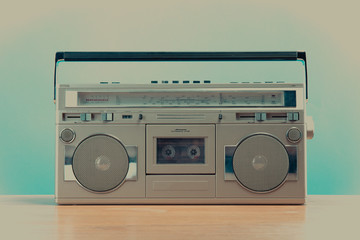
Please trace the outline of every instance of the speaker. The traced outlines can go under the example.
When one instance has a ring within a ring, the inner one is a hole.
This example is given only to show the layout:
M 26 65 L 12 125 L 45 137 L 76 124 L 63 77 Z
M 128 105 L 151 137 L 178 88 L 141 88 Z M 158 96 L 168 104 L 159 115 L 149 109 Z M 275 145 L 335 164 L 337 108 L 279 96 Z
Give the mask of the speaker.
M 234 173 L 238 181 L 246 188 L 252 191 L 259 192 L 263 192 L 270 191 L 280 186 L 287 176 L 289 169 L 289 159 L 287 151 L 285 147 L 276 137 L 265 134 L 255 134 L 246 138 L 239 143 L 235 151 L 233 158 L 233 165 Z
M 93 135 L 83 140 L 76 148 L 73 155 L 73 163 L 72 165 L 74 174 L 78 182 L 87 189 L 96 192 L 105 192 L 113 190 L 122 184 L 128 172 L 129 166 L 129 158 L 126 150 L 123 144 L 119 140 L 107 135 Z

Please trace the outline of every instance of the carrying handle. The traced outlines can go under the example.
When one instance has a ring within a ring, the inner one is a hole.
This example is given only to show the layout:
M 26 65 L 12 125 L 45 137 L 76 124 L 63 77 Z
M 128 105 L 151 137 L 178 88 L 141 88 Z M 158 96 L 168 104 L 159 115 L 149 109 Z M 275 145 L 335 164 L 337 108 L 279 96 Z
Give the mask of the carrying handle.
M 55 58 L 54 85 L 54 103 L 56 100 L 56 69 L 59 61 L 75 61 L 79 62 L 96 61 L 107 61 L 112 62 L 119 61 L 117 62 L 145 61 L 153 62 L 160 61 L 299 61 L 297 60 L 303 61 L 305 70 L 306 101 L 308 98 L 308 81 L 306 59 L 306 55 L 305 51 L 288 51 L 284 52 L 57 52 Z

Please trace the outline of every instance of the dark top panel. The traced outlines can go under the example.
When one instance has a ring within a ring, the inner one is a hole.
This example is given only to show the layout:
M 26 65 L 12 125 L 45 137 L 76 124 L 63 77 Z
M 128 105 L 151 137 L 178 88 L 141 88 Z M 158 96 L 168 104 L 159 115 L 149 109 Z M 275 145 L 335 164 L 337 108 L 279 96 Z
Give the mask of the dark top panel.
M 288 52 L 56 52 L 56 61 L 62 60 L 67 61 L 282 61 L 280 60 L 288 61 L 301 59 L 305 60 L 305 52 L 290 51 Z

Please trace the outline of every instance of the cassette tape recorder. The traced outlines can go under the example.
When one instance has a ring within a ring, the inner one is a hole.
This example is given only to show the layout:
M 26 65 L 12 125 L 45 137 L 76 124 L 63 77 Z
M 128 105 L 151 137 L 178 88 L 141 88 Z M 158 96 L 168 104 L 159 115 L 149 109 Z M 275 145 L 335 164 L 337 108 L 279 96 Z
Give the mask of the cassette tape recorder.
M 306 140 L 313 137 L 313 121 L 306 114 L 307 91 L 306 52 L 57 52 L 55 68 L 62 62 L 130 62 L 155 63 L 159 62 L 238 61 L 301 61 L 305 67 L 305 77 L 302 83 L 265 82 L 261 83 L 212 83 L 208 80 L 196 81 L 183 80 L 169 81 L 157 81 L 141 84 L 61 84 L 56 82 L 56 68 L 54 89 L 56 102 L 56 184 L 55 199 L 58 204 L 301 204 L 305 202 L 306 192 Z

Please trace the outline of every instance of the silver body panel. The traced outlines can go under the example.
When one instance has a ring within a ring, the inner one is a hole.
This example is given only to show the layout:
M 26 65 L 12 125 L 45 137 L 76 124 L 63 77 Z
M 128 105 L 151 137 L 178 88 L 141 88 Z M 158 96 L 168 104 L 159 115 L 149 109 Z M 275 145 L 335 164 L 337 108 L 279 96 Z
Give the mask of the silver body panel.
M 58 204 L 304 204 L 306 196 L 306 149 L 307 129 L 304 85 L 300 84 L 216 84 L 168 85 L 164 84 L 154 85 L 64 85 L 57 85 L 56 120 L 56 184 L 55 199 Z M 232 106 L 169 106 L 141 107 L 94 105 L 81 106 L 77 97 L 82 93 L 100 92 L 116 94 L 123 92 L 141 92 L 159 95 L 174 92 L 223 92 L 236 91 L 257 93 L 255 92 L 270 91 L 296 91 L 296 106 L 244 106 L 240 107 Z M 285 146 L 295 149 L 295 171 L 289 172 L 285 180 L 274 189 L 264 192 L 254 192 L 243 186 L 226 167 L 226 154 L 225 150 L 227 146 L 236 146 L 244 139 L 253 134 L 266 134 L 274 137 Z M 104 192 L 93 192 L 82 186 L 71 172 L 71 157 L 76 148 L 84 139 L 98 134 L 107 135 L 116 139 L 130 151 L 134 152 L 130 161 L 129 173 L 123 182 L 110 191 Z M 157 141 L 161 138 L 186 139 L 197 138 L 204 139 L 204 147 L 196 150 L 204 152 L 205 158 L 203 164 L 165 164 L 157 162 Z M 298 128 L 302 134 L 300 141 L 292 142 L 287 139 L 287 131 L 292 128 Z M 59 135 L 65 129 L 72 129 L 77 136 L 69 143 L 63 142 Z M 288 116 L 293 113 L 298 113 L 298 119 L 294 121 Z M 82 120 L 82 114 L 90 114 L 90 120 Z M 111 121 L 104 120 L 104 114 L 109 114 Z M 259 118 L 264 115 L 266 119 Z

